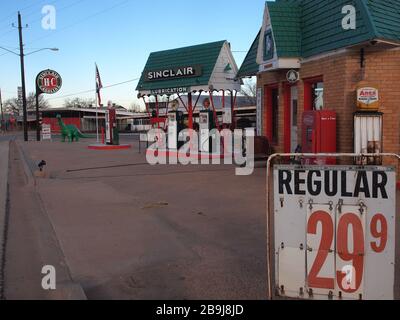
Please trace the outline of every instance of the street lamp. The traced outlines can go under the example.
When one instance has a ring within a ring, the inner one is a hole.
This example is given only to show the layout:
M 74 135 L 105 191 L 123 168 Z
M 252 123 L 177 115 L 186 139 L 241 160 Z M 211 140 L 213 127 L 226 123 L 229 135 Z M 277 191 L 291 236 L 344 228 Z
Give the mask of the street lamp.
M 24 137 L 24 141 L 28 142 L 28 135 L 27 114 L 27 106 L 26 95 L 25 76 L 24 57 L 38 52 L 46 50 L 55 51 L 59 51 L 59 48 L 44 48 L 25 54 L 24 55 L 24 50 L 22 34 L 22 21 L 20 12 L 18 12 L 18 20 L 19 40 L 20 52 L 18 53 L 8 49 L 0 46 L 0 48 L 8 52 L 20 57 L 21 73 L 22 92 L 23 112 L 23 117 Z
M 57 48 L 41 48 L 43 49 L 39 49 L 29 53 L 25 54 L 25 56 L 28 56 L 38 52 L 46 50 L 55 51 L 59 51 L 59 49 Z

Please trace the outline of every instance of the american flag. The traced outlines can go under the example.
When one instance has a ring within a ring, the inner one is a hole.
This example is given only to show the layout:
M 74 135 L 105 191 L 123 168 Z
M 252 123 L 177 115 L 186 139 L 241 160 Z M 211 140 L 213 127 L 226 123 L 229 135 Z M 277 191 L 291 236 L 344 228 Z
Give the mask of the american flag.
M 96 65 L 96 90 L 98 97 L 98 104 L 101 105 L 101 98 L 100 91 L 103 87 L 101 80 L 101 79 L 97 64 Z

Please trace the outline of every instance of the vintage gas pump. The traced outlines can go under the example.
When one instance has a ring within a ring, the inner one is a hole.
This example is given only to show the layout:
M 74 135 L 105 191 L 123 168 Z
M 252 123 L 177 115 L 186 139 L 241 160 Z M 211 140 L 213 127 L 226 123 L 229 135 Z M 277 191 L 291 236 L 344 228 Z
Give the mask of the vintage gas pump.
M 105 113 L 105 120 L 106 126 L 105 130 L 106 140 L 106 144 L 111 145 L 117 144 L 119 143 L 119 139 L 118 135 L 116 117 L 116 109 L 111 107 L 110 108 L 110 103 L 109 106 Z
M 383 133 L 383 113 L 379 112 L 379 91 L 376 87 L 366 86 L 365 83 L 360 83 L 357 90 L 357 111 L 354 115 L 354 152 L 366 154 L 371 153 L 382 153 L 383 145 L 382 141 Z M 379 157 L 370 157 L 366 158 L 355 158 L 355 164 L 360 165 L 382 165 L 382 159 Z
M 183 142 L 178 141 L 179 135 L 179 133 L 183 130 L 184 126 L 184 117 L 183 112 L 179 111 L 178 112 L 179 104 L 177 101 L 173 101 L 175 102 L 172 102 L 171 107 L 172 111 L 168 113 L 168 149 L 175 150 L 179 149 L 183 143 Z
M 205 99 L 203 103 L 204 110 L 200 112 L 200 152 L 211 153 L 213 148 L 213 139 L 210 135 L 210 131 L 216 128 L 215 124 L 214 113 L 210 109 L 210 99 Z

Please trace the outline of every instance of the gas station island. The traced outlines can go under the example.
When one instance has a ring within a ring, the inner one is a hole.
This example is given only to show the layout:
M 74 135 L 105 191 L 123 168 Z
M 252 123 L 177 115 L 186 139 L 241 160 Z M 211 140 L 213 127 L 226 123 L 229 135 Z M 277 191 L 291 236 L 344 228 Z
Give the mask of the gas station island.
M 241 87 L 241 81 L 236 78 L 238 68 L 232 54 L 230 44 L 226 41 L 219 41 L 200 45 L 151 53 L 137 87 L 139 97 L 143 99 L 154 128 L 168 128 L 168 139 L 165 150 L 160 150 L 167 156 L 172 154 L 177 155 L 182 144 L 179 140 L 179 134 L 184 128 L 198 130 L 200 137 L 199 150 L 195 150 L 190 154 L 196 157 L 221 157 L 221 154 L 213 154 L 212 146 L 213 142 L 209 132 L 213 129 L 220 130 L 224 128 L 233 129 L 235 121 L 234 117 L 237 94 Z M 214 95 L 222 95 L 223 121 L 219 121 L 214 100 Z M 181 102 L 188 114 L 188 125 L 184 124 L 183 112 L 179 110 L 177 101 Z M 201 95 L 208 95 L 207 99 L 203 100 L 203 106 L 198 106 Z M 196 108 L 200 110 L 198 119 L 193 118 Z M 160 107 L 162 101 L 167 109 L 162 112 Z M 181 98 L 184 93 L 187 97 L 186 102 Z M 152 110 L 150 106 L 150 101 L 155 101 Z

